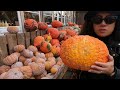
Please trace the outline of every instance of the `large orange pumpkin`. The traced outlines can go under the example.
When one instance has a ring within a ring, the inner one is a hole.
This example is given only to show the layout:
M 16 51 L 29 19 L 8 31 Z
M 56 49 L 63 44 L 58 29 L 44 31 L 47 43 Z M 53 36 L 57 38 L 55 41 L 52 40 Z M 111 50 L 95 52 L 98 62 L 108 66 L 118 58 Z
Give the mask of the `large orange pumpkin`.
M 44 37 L 40 36 L 36 36 L 38 37 L 35 37 L 34 41 L 34 45 L 35 47 L 39 47 L 42 41 L 45 41 Z
M 108 60 L 108 58 L 107 58 L 109 54 L 108 48 L 107 47 L 103 42 L 96 38 L 86 35 L 82 35 L 78 36 L 75 36 L 68 39 L 62 43 L 61 48 L 60 56 L 64 64 L 71 68 L 81 70 L 88 71 L 90 69 L 91 65 L 92 65 L 97 61 L 106 63 Z

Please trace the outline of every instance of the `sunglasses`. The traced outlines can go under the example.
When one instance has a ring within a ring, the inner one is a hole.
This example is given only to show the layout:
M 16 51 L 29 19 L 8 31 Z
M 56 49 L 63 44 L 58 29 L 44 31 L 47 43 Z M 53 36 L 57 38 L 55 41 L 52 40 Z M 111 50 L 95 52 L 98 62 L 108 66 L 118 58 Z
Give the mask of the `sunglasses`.
M 90 20 L 95 24 L 101 24 L 103 20 L 104 20 L 106 24 L 111 24 L 115 22 L 116 22 L 116 21 L 118 18 L 118 16 L 107 16 L 104 18 L 101 17 L 103 16 L 97 16 L 99 15 L 95 16 Z

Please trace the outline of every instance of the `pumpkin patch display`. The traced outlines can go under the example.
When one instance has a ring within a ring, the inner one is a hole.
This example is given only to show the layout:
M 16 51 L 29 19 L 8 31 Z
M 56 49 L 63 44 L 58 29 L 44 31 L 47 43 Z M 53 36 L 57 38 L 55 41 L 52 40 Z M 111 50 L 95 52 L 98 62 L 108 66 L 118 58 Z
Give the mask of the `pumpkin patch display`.
M 48 24 L 44 22 L 38 22 L 38 29 L 41 30 L 46 30 L 48 28 Z
M 107 63 L 106 62 L 108 61 L 108 57 L 109 53 L 107 46 L 104 44 L 106 43 L 104 43 L 98 39 L 87 35 L 81 35 L 79 36 L 75 36 L 68 39 L 62 43 L 61 47 L 60 56 L 64 64 L 71 68 L 81 70 L 88 71 L 90 68 L 92 64 L 93 66 L 96 61 L 101 62 Z
M 38 25 L 37 21 L 36 21 L 33 19 L 26 19 L 24 23 L 24 27 L 27 32 L 34 31 L 37 29 L 38 29 Z

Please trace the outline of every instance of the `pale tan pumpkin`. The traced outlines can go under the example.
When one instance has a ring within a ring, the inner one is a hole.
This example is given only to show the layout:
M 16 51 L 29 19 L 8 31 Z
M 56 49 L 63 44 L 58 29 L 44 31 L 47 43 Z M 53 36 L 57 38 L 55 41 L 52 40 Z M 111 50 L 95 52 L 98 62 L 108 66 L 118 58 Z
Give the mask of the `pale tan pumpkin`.
M 31 58 L 29 58 L 33 61 L 31 62 L 35 62 L 37 58 L 34 56 Z
M 19 68 L 13 68 L 11 69 L 5 74 L 4 79 L 23 79 L 23 75 Z
M 48 52 L 50 53 L 46 53 L 45 56 L 46 58 L 53 57 L 54 56 L 52 52 Z
M 24 63 L 26 60 L 27 59 L 23 56 L 20 56 L 19 59 L 20 62 Z
M 36 53 L 38 50 L 35 46 L 31 45 L 27 48 L 27 49 L 33 52 L 34 53 Z
M 33 57 L 33 52 L 29 50 L 25 49 L 24 51 L 23 49 L 22 55 L 27 58 L 29 58 Z
M 42 58 L 37 58 L 35 62 L 37 63 L 41 63 L 45 64 L 45 60 Z
M 32 68 L 33 75 L 41 75 L 44 71 L 45 69 L 45 65 L 41 63 L 37 63 L 33 62 L 28 65 Z
M 22 66 L 24 67 L 20 67 L 20 69 L 24 76 L 24 79 L 30 79 L 28 78 L 32 77 L 32 70 L 30 66 Z
M 1 65 L 3 66 L 0 66 L 0 74 L 1 74 L 8 71 L 10 68 L 10 66 L 5 65 Z
M 23 45 L 18 45 L 14 46 L 14 51 L 17 52 L 22 52 L 25 48 L 25 46 Z
M 15 63 L 10 67 L 13 68 L 18 68 L 23 66 L 23 63 L 21 62 L 17 62 Z
M 15 55 L 14 53 L 10 55 L 3 59 L 3 63 L 6 65 L 11 65 L 16 62 L 18 61 L 18 57 L 16 53 Z
M 8 32 L 14 34 L 14 33 L 18 33 L 19 32 L 19 28 L 16 26 L 8 26 L 7 29 Z
M 35 79 L 41 79 L 41 78 L 46 76 L 47 75 L 47 71 L 45 70 L 41 75 L 37 75 L 36 74 Z
M 0 79 L 4 79 L 4 75 L 5 76 L 7 72 L 5 72 L 0 75 Z
M 25 62 L 24 63 L 25 67 L 26 66 L 30 63 L 32 63 L 32 60 L 28 58 L 27 58 Z
M 60 66 L 56 64 L 57 65 L 55 65 L 50 69 L 51 73 L 55 74 L 57 71 L 58 73 L 58 71 L 60 67 Z
M 36 52 L 35 55 L 37 58 L 44 58 L 42 59 L 46 60 L 45 54 L 44 53 Z

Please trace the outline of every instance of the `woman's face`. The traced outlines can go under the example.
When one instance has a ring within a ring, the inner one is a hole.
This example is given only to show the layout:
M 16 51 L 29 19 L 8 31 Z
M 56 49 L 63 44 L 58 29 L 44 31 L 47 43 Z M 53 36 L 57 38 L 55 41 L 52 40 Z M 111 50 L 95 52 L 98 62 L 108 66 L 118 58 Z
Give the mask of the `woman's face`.
M 115 26 L 115 22 L 108 24 L 104 21 L 106 20 L 101 20 L 103 21 L 100 23 L 96 23 L 98 24 L 93 23 L 93 27 L 94 31 L 98 36 L 103 37 L 109 36 L 111 33 L 112 35 L 112 33 L 114 30 Z M 97 16 L 102 18 L 103 19 L 107 16 L 107 17 L 111 15 L 110 13 L 105 12 L 101 12 L 97 14 Z

